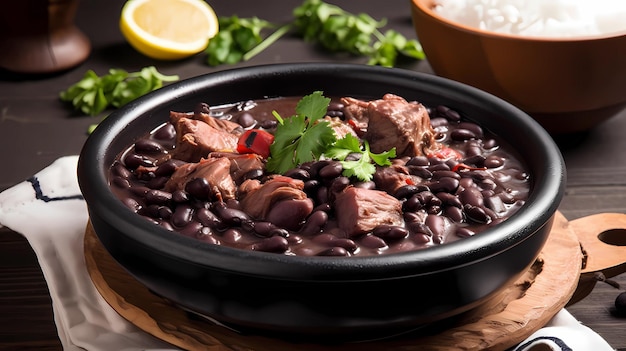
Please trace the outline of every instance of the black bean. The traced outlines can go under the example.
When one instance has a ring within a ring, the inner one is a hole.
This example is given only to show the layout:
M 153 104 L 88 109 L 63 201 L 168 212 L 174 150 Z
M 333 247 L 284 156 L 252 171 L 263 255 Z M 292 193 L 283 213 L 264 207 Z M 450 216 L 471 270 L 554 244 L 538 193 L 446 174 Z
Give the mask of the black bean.
M 114 167 L 112 167 L 112 174 L 113 174 L 122 178 L 127 179 L 131 177 L 132 173 L 120 163 L 116 163 Z
M 297 245 L 303 242 L 303 238 L 301 236 L 292 234 L 290 234 L 284 238 L 288 239 L 287 240 L 290 246 L 295 245 Z
M 172 209 L 166 206 L 160 206 L 158 209 L 158 217 L 162 218 L 163 219 L 170 219 L 173 213 Z
M 236 243 L 240 241 L 241 241 L 242 237 L 243 237 L 241 232 L 237 229 L 233 228 L 229 228 L 221 234 L 222 241 L 229 243 Z
M 320 169 L 319 168 L 318 175 L 318 176 L 324 179 L 332 179 L 340 176 L 343 170 L 343 169 L 342 165 L 338 162 L 330 162 L 332 163 L 326 165 Z
M 146 186 L 152 189 L 158 189 L 163 188 L 168 181 L 170 177 L 166 177 L 162 176 L 163 177 L 156 177 L 149 180 L 146 184 Z
M 280 201 L 274 204 L 267 215 L 267 220 L 277 226 L 291 230 L 297 231 L 303 224 L 313 209 L 313 203 L 309 198 L 301 200 L 286 200 Z
M 437 164 L 430 164 L 432 165 L 428 166 L 428 170 L 431 172 L 442 171 L 448 171 L 451 169 L 450 166 L 445 163 L 439 163 Z
M 155 175 L 158 176 L 169 176 L 174 173 L 175 170 L 179 167 L 185 164 L 185 162 L 183 161 L 178 160 L 174 159 L 170 159 L 165 162 L 159 165 L 155 171 Z
M 277 253 L 282 253 L 286 252 L 289 248 L 289 244 L 286 238 L 279 236 L 271 236 L 273 237 L 266 238 L 252 245 L 251 249 L 257 251 Z
M 332 101 L 329 103 L 328 110 L 335 110 L 340 111 L 344 109 L 345 105 L 342 103 L 338 101 Z
M 272 129 L 276 128 L 278 122 L 275 120 L 264 120 L 259 123 L 259 124 L 261 128 L 266 129 Z
M 382 239 L 376 236 L 369 234 L 359 239 L 359 242 L 362 246 L 370 248 L 379 249 L 387 247 L 387 243 Z
M 474 139 L 478 136 L 472 131 L 467 129 L 456 129 L 450 132 L 450 138 L 455 141 L 464 141 L 472 139 Z
M 422 167 L 431 165 L 427 157 L 425 156 L 414 156 L 409 159 L 406 164 L 408 166 L 422 166 Z
M 478 124 L 470 122 L 462 122 L 457 125 L 457 128 L 465 129 L 469 130 L 478 138 L 482 138 L 484 135 L 483 129 Z
M 328 213 L 321 211 L 315 211 L 307 218 L 305 224 L 301 227 L 300 233 L 304 235 L 311 235 L 319 233 L 323 228 L 326 224 L 328 220 Z
M 257 122 L 253 115 L 248 112 L 242 112 L 244 113 L 240 114 L 237 121 L 242 127 L 247 128 L 254 126 Z
M 407 225 L 407 229 L 413 234 L 421 233 L 430 236 L 434 235 L 433 234 L 431 230 L 426 224 L 419 222 L 412 222 Z
M 409 232 L 406 228 L 398 226 L 386 225 L 379 225 L 373 230 L 372 234 L 385 240 L 386 242 L 398 240 L 402 239 L 408 236 Z
M 410 198 L 403 202 L 402 207 L 404 212 L 410 212 L 417 211 L 423 208 L 425 206 L 420 202 L 420 198 L 417 193 L 416 195 L 411 196 Z
M 431 118 L 431 126 L 434 128 L 443 127 L 441 126 L 446 126 L 450 123 L 449 122 L 446 118 L 441 117 L 437 117 L 435 118 Z
M 330 189 L 331 193 L 336 194 L 337 194 L 341 192 L 349 185 L 350 185 L 350 179 L 344 176 L 340 176 L 336 178 L 331 182 Z
M 224 224 L 231 226 L 237 226 L 241 225 L 241 223 L 252 220 L 246 213 L 238 209 L 232 208 L 227 207 L 225 203 L 221 202 L 216 204 L 214 207 L 215 212 Z
M 189 197 L 187 193 L 185 191 L 181 190 L 176 190 L 172 192 L 172 201 L 176 203 L 181 203 L 189 201 Z
M 294 168 L 284 173 L 285 176 L 304 181 L 310 180 L 310 176 L 309 172 L 304 169 L 300 168 Z
M 172 194 L 168 192 L 162 190 L 152 189 L 146 193 L 146 195 L 145 199 L 147 203 L 152 204 L 157 204 L 162 205 L 166 204 L 170 202 L 172 198 Z
M 339 238 L 334 241 L 333 240 L 333 245 L 336 247 L 342 248 L 351 253 L 355 252 L 358 248 L 358 246 L 353 240 L 345 238 Z
M 135 169 L 139 167 L 139 166 L 150 167 L 154 166 L 154 160 L 149 158 L 145 156 L 130 152 L 124 158 L 124 163 L 127 167 L 131 169 Z
M 329 200 L 329 191 L 327 187 L 325 186 L 319 186 L 317 190 L 315 195 L 316 203 L 321 204 L 327 203 Z
M 463 205 L 458 197 L 450 193 L 446 192 L 439 192 L 441 193 L 436 193 L 435 196 L 440 199 L 443 205 L 457 207 L 461 209 Z
M 483 148 L 486 150 L 492 150 L 498 147 L 498 142 L 494 139 L 488 139 L 483 142 Z
M 154 138 L 158 140 L 173 140 L 177 134 L 173 125 L 169 123 L 168 123 L 157 129 L 153 135 Z
M 432 193 L 445 192 L 452 193 L 456 192 L 457 188 L 458 188 L 460 183 L 458 179 L 453 178 L 449 177 L 442 177 L 442 178 L 428 185 Z
M 185 192 L 197 199 L 204 200 L 208 199 L 210 196 L 211 188 L 209 183 L 207 179 L 203 178 L 195 178 L 188 181 L 185 185 Z
M 464 210 L 467 219 L 477 223 L 486 224 L 490 223 L 492 219 L 485 211 L 482 207 L 469 205 L 464 205 Z
M 266 237 L 272 236 L 271 231 L 277 227 L 273 224 L 269 222 L 264 221 L 254 222 L 253 229 L 254 233 L 255 233 L 261 236 Z
M 439 237 L 443 238 L 445 231 L 446 224 L 444 219 L 442 216 L 434 215 L 428 215 L 425 220 L 425 225 L 430 229 L 433 234 L 433 237 Z
M 407 167 L 409 171 L 409 174 L 425 179 L 429 179 L 432 177 L 433 173 L 428 169 L 421 166 L 411 166 L 407 166 Z
M 422 191 L 426 190 L 423 186 L 411 185 L 404 185 L 400 187 L 399 187 L 393 195 L 398 199 L 405 199 L 410 197 Z
M 485 155 L 479 154 L 475 154 L 475 155 L 467 157 L 463 160 L 463 163 L 469 166 L 473 166 L 478 168 L 483 167 L 484 167 L 484 163 L 486 159 Z
M 457 207 L 453 206 L 448 206 L 443 210 L 443 214 L 447 217 L 451 219 L 453 221 L 459 223 L 463 222 L 464 218 L 464 213 L 462 209 L 462 208 Z
M 205 226 L 212 228 L 218 228 L 223 227 L 221 219 L 214 213 L 210 210 L 206 208 L 202 208 L 197 210 L 196 215 L 197 220 Z
M 504 165 L 504 161 L 501 157 L 493 155 L 489 155 L 484 162 L 484 166 L 488 168 L 498 168 Z
M 151 190 L 150 188 L 143 186 L 134 186 L 130 188 L 130 192 L 135 195 L 142 197 L 145 197 L 146 193 Z
M 194 212 L 193 208 L 187 205 L 181 205 L 177 206 L 172 215 L 171 219 L 171 223 L 176 227 L 180 228 L 184 227 L 189 224 L 192 220 Z
M 424 218 L 423 214 L 420 212 L 404 212 L 403 215 L 405 222 L 422 222 Z
M 470 187 L 462 190 L 459 194 L 459 198 L 461 202 L 465 205 L 479 206 L 483 205 L 484 201 L 482 194 L 479 189 L 474 187 Z
M 149 206 L 142 207 L 138 212 L 140 215 L 149 217 L 154 218 L 158 218 L 158 210 L 159 206 L 157 205 L 147 205 Z
M 453 171 L 449 170 L 438 170 L 440 171 L 433 172 L 432 179 L 433 180 L 438 180 L 444 177 L 447 177 L 457 179 L 461 179 L 461 176 L 457 173 Z
M 163 152 L 163 148 L 161 144 L 153 140 L 144 138 L 135 142 L 135 151 L 139 153 L 139 154 L 146 153 L 156 153 Z

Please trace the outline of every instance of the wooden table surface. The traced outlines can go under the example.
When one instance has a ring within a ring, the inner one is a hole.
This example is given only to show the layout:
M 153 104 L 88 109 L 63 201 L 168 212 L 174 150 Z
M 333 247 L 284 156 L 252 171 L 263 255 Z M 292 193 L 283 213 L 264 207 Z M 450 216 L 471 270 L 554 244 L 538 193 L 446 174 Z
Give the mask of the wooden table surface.
M 44 76 L 29 76 L 0 71 L 0 191 L 24 180 L 49 164 L 60 156 L 78 154 L 87 136 L 87 127 L 105 116 L 87 117 L 76 114 L 58 100 L 59 92 L 79 80 L 89 68 L 103 75 L 110 67 L 135 71 L 145 66 L 155 65 L 162 73 L 179 75 L 183 79 L 228 68 L 280 62 L 335 61 L 365 63 L 364 59 L 322 52 L 296 38 L 286 37 L 250 61 L 232 66 L 211 67 L 205 64 L 205 55 L 199 55 L 179 62 L 161 62 L 152 60 L 137 53 L 125 42 L 118 28 L 119 13 L 125 0 L 81 0 L 75 24 L 91 39 L 92 51 L 87 61 L 72 70 Z M 597 213 L 610 212 L 626 213 L 626 109 L 612 119 L 587 134 L 558 138 L 568 171 L 567 190 L 559 210 L 570 220 Z M 0 350 L 62 350 L 53 319 L 50 296 L 35 255 L 24 238 L 8 228 L 0 228 Z M 567 309 L 579 320 L 600 334 L 616 349 L 626 350 L 626 318 L 615 317 L 611 312 L 616 296 L 626 287 L 626 273 L 611 278 L 623 287 L 621 291 L 605 283 L 599 283 L 588 296 Z M 300 0 L 272 0 L 256 1 L 230 0 L 210 2 L 219 16 L 238 15 L 243 18 L 255 16 L 275 22 L 285 22 L 291 20 L 291 9 L 301 4 Z M 332 1 L 350 12 L 366 12 L 377 18 L 388 18 L 389 26 L 411 38 L 416 37 L 411 27 L 409 0 L 365 1 L 344 1 Z M 422 72 L 433 73 L 426 60 L 402 67 Z

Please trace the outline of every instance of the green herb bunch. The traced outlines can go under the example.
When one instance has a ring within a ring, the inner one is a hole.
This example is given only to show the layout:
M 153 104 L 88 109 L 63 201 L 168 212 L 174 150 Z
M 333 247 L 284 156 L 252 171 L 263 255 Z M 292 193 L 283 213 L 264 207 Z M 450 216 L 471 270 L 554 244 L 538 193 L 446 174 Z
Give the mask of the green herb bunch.
M 99 76 L 92 70 L 88 70 L 80 81 L 79 81 L 60 93 L 60 99 L 66 102 L 70 102 L 75 109 L 87 115 L 95 116 L 110 107 L 118 108 L 137 98 L 163 86 L 163 83 L 178 80 L 178 76 L 174 75 L 167 76 L 159 73 L 154 66 L 144 68 L 137 72 L 130 73 L 121 69 L 110 69 L 108 74 Z
M 279 27 L 267 21 L 256 18 L 240 18 L 236 16 L 219 19 L 220 30 L 217 36 L 211 39 L 206 50 L 208 64 L 214 66 L 225 63 L 230 64 L 248 60 L 264 50 L 290 31 L 307 41 L 316 44 L 332 52 L 345 52 L 353 55 L 369 57 L 368 64 L 393 67 L 401 56 L 413 59 L 424 59 L 425 55 L 418 41 L 408 39 L 395 30 L 380 31 L 387 24 L 385 19 L 378 21 L 364 13 L 352 14 L 335 5 L 329 4 L 321 0 L 306 0 L 293 10 L 294 21 Z M 265 38 L 262 35 L 262 30 L 277 28 L 273 33 Z

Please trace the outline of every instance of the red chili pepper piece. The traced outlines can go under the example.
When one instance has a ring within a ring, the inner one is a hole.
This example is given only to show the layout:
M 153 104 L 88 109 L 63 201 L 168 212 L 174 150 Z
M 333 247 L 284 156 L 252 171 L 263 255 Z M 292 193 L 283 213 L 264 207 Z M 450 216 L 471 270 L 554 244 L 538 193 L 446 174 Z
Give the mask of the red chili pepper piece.
M 237 150 L 238 152 L 243 154 L 250 153 L 254 153 L 259 155 L 264 158 L 268 158 L 270 154 L 270 146 L 274 140 L 274 136 L 270 133 L 263 130 L 257 129 L 252 129 L 244 132 L 240 137 L 238 141 Z

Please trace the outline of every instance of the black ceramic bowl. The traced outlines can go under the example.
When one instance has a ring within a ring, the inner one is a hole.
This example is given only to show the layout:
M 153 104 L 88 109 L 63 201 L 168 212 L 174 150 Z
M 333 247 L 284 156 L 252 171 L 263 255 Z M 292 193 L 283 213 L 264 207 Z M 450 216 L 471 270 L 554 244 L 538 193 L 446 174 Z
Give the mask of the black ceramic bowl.
M 91 223 L 104 246 L 118 262 L 149 289 L 186 309 L 209 317 L 237 329 L 266 333 L 327 338 L 363 335 L 382 335 L 416 327 L 464 312 L 485 301 L 519 277 L 537 257 L 550 231 L 553 217 L 563 195 L 565 170 L 559 150 L 545 130 L 526 114 L 500 99 L 471 87 L 438 77 L 405 70 L 360 65 L 316 64 L 271 65 L 229 70 L 193 78 L 170 85 L 135 101 L 111 114 L 88 139 L 81 154 L 78 167 L 79 182 L 88 206 Z M 170 110 L 192 111 L 199 101 L 213 105 L 272 96 L 290 96 L 305 95 L 319 89 L 327 96 L 368 96 L 379 98 L 389 92 L 432 106 L 442 104 L 453 108 L 506 140 L 516 148 L 534 180 L 528 201 L 517 213 L 506 221 L 478 235 L 451 243 L 417 251 L 372 257 L 299 257 L 234 249 L 205 243 L 167 231 L 130 211 L 109 189 L 107 171 L 116 156 L 140 136 L 166 121 Z

